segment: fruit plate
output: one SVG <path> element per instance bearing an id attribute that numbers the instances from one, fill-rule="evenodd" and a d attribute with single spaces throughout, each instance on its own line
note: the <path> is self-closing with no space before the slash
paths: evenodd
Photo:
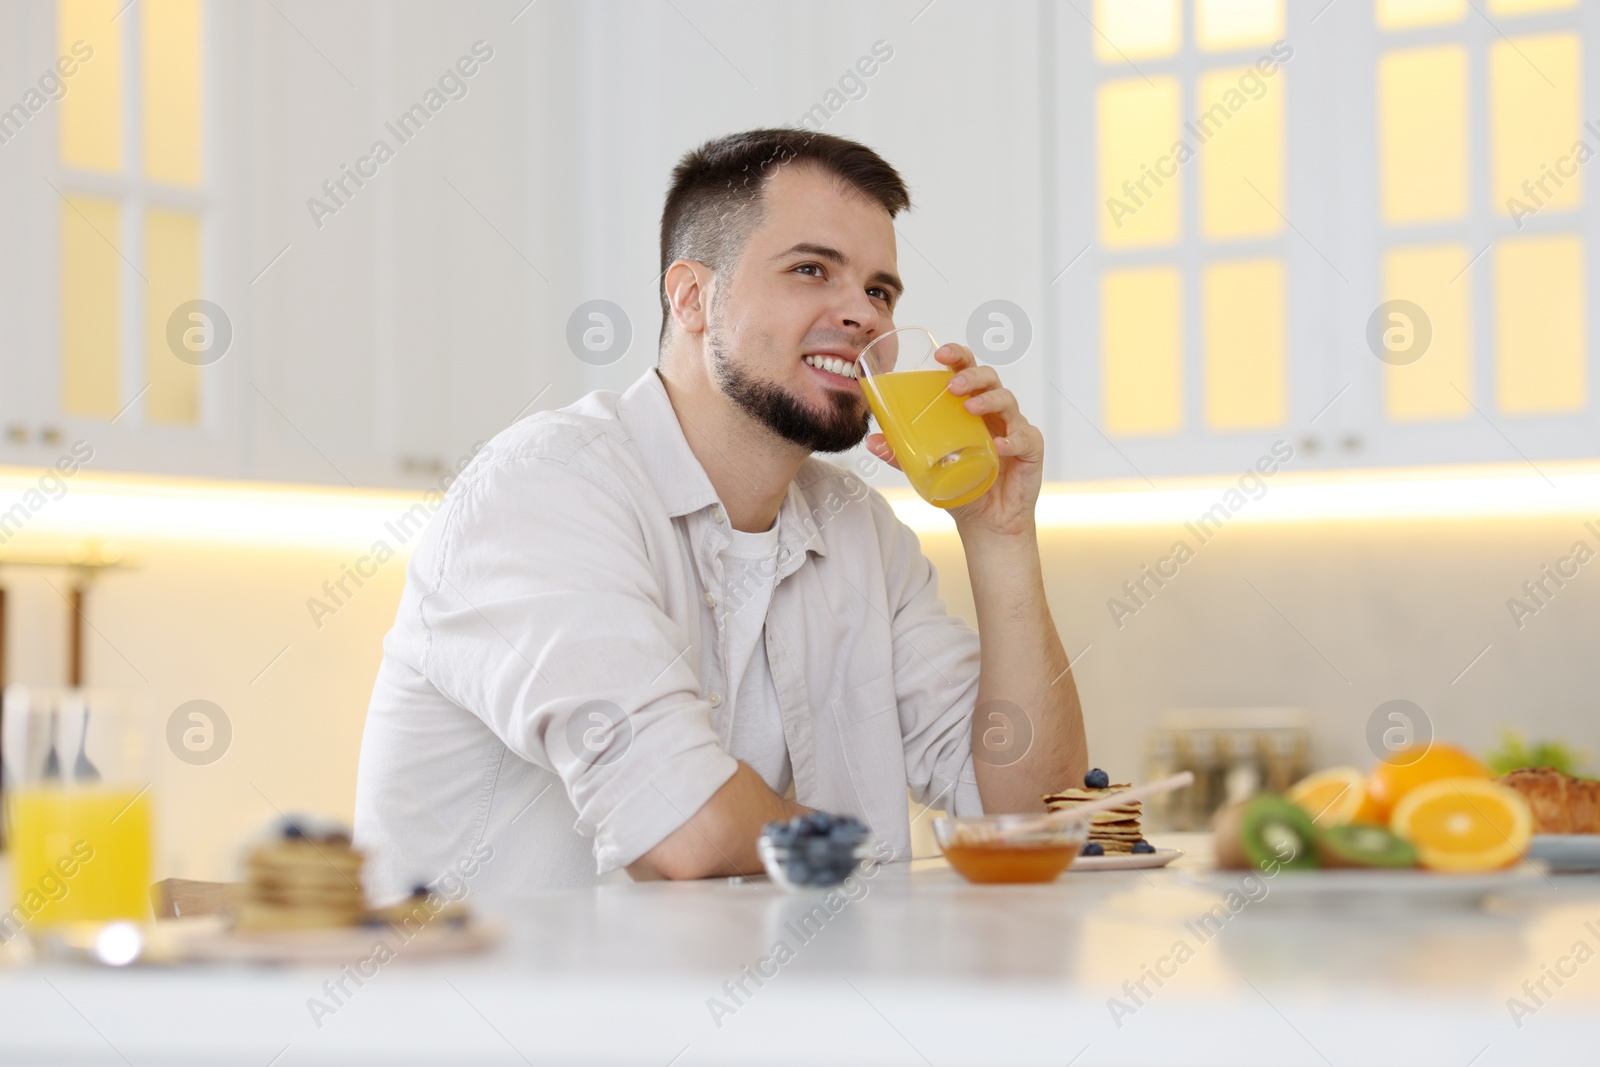
<path id="1" fill-rule="evenodd" d="M 1158 848 L 1152 853 L 1110 853 L 1098 856 L 1077 856 L 1067 872 L 1147 869 L 1164 867 L 1185 854 L 1184 850 L 1173 848 Z"/>
<path id="2" fill-rule="evenodd" d="M 1591 872 L 1600 871 L 1600 834 L 1535 834 L 1532 839 L 1528 852 L 1529 859 L 1547 862 L 1553 872 Z"/>
<path id="3" fill-rule="evenodd" d="M 1181 877 L 1191 885 L 1220 893 L 1237 892 L 1256 906 L 1339 912 L 1387 912 L 1452 907 L 1475 907 L 1486 897 L 1538 887 L 1547 877 L 1542 865 L 1525 863 L 1506 870 L 1458 874 L 1417 870 L 1340 869 L 1336 870 L 1281 871 L 1272 876 L 1248 870 L 1182 870 Z"/>

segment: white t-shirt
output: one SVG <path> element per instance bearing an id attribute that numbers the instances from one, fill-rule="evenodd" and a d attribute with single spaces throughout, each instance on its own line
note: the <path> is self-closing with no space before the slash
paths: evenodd
<path id="1" fill-rule="evenodd" d="M 728 753 L 752 767 L 776 793 L 784 794 L 792 782 L 792 772 L 775 685 L 771 677 L 764 639 L 765 621 L 775 583 L 779 534 L 776 520 L 771 529 L 756 534 L 729 529 L 732 543 L 724 552 L 724 594 L 718 608 L 727 628 L 729 698 L 713 711 L 713 725 Z"/>

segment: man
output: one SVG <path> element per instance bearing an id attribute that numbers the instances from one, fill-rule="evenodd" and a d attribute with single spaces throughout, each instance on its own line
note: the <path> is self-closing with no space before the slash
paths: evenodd
<path id="1" fill-rule="evenodd" d="M 965 547 L 979 632 L 944 610 L 933 568 L 882 497 L 850 472 L 812 456 L 865 445 L 884 462 L 895 462 L 881 434 L 868 435 L 868 409 L 853 367 L 861 348 L 892 326 L 900 295 L 893 216 L 910 205 L 901 177 L 870 148 L 804 130 L 759 130 L 710 141 L 676 167 L 661 223 L 662 323 L 659 363 L 624 393 L 595 392 L 564 409 L 530 416 L 498 435 L 460 476 L 415 552 L 370 705 L 357 784 L 356 829 L 378 897 L 397 896 L 489 845 L 476 888 L 507 892 L 588 885 L 623 869 L 635 879 L 694 878 L 760 871 L 755 842 L 763 823 L 813 809 L 858 815 L 899 858 L 911 851 L 907 797 L 961 814 L 1042 810 L 1041 796 L 1083 775 L 1085 744 L 1077 691 L 1045 600 L 1033 511 L 1042 481 L 1043 439 L 992 370 L 951 344 L 937 358 L 958 372 L 949 387 L 993 432 L 1002 470 L 985 496 L 951 512 Z"/>

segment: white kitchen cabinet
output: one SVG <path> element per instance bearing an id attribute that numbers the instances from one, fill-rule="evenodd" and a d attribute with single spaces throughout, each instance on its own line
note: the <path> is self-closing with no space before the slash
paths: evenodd
<path id="1" fill-rule="evenodd" d="M 1196 150 L 1157 195 L 1174 196 L 1180 220 L 1175 236 L 1142 248 L 1110 248 L 1102 227 L 1107 191 L 1101 188 L 1097 93 L 1105 83 L 1177 85 L 1179 119 L 1195 122 L 1202 110 L 1200 86 L 1209 73 L 1233 76 L 1272 50 L 1265 43 L 1205 52 L 1195 42 L 1196 3 L 1179 4 L 1178 49 L 1166 55 L 1110 56 L 1095 28 L 1069 11 L 1050 11 L 1056 45 L 1044 58 L 1059 106 L 1052 128 L 1043 216 L 1051 230 L 1053 269 L 1068 272 L 1054 285 L 1059 336 L 1082 339 L 1060 365 L 1061 441 L 1070 478 L 1139 478 L 1244 471 L 1281 439 L 1295 450 L 1288 469 L 1485 463 L 1595 456 L 1600 451 L 1600 421 L 1591 398 L 1598 369 L 1592 322 L 1574 375 L 1580 400 L 1572 411 L 1515 411 L 1501 379 L 1545 358 L 1516 328 L 1517 300 L 1496 292 L 1495 259 L 1503 242 L 1540 234 L 1574 234 L 1587 273 L 1577 305 L 1580 318 L 1593 306 L 1596 235 L 1600 224 L 1591 195 L 1574 211 L 1543 211 L 1519 228 L 1496 202 L 1492 66 L 1498 58 L 1516 73 L 1531 39 L 1600 34 L 1596 11 L 1588 9 L 1492 20 L 1462 10 L 1460 20 L 1419 30 L 1375 26 L 1374 5 L 1283 5 L 1282 39 L 1293 51 L 1269 79 L 1283 94 L 1282 196 L 1254 191 L 1282 221 L 1272 236 L 1223 239 L 1203 234 L 1202 188 L 1206 164 L 1226 147 L 1232 127 L 1207 143 L 1190 126 L 1178 134 Z M 1459 48 L 1465 64 L 1460 107 L 1465 129 L 1463 162 L 1457 171 L 1468 193 L 1459 217 L 1429 223 L 1389 222 L 1380 146 L 1394 104 L 1379 91 L 1383 57 L 1418 50 Z M 1253 429 L 1220 429 L 1208 423 L 1205 271 L 1210 265 L 1267 258 L 1283 264 L 1286 401 L 1281 416 Z M 1159 432 L 1117 433 L 1101 349 L 1109 317 L 1101 282 L 1109 272 L 1168 267 L 1182 280 L 1177 372 L 1142 383 L 1154 393 L 1172 388 L 1176 413 Z M 1380 303 L 1411 291 L 1385 282 L 1386 257 L 1392 252 L 1460 245 L 1463 267 L 1458 278 L 1438 277 L 1433 287 L 1446 308 L 1456 294 L 1468 310 L 1455 338 L 1467 336 L 1461 367 L 1450 360 L 1450 339 L 1439 341 L 1415 363 L 1389 369 L 1371 347 L 1366 330 Z M 1425 376 L 1454 410 L 1444 418 L 1401 413 L 1389 391 Z M 1600 135 L 1576 129 L 1581 116 L 1594 113 L 1600 88 L 1584 78 L 1581 103 L 1553 62 L 1552 100 L 1567 92 L 1576 114 L 1573 133 L 1600 151 Z M 1271 323 L 1271 293 L 1261 293 L 1261 322 Z M 1511 109 L 1533 122 L 1540 108 Z"/>
<path id="2" fill-rule="evenodd" d="M 227 356 L 202 370 L 200 417 L 192 427 L 159 423 L 145 411 L 141 279 L 143 227 L 129 214 L 118 231 L 123 327 L 119 418 L 67 416 L 61 398 L 61 190 L 160 199 L 136 182 L 122 186 L 60 167 L 53 104 L 0 150 L 0 189 L 7 195 L 0 301 L 0 462 L 47 463 L 55 440 L 92 439 L 101 468 L 357 485 L 427 485 L 519 413 L 568 404 L 590 388 L 623 389 L 656 360 L 659 203 L 674 161 L 696 142 L 737 129 L 803 123 L 874 145 L 907 176 L 915 209 L 897 221 L 901 271 L 910 286 L 898 318 L 968 344 L 990 327 L 1026 325 L 1027 351 L 994 362 L 1049 441 L 1048 478 L 1117 479 L 1244 471 L 1282 439 L 1295 449 L 1291 470 L 1594 456 L 1600 435 L 1592 401 L 1568 413 L 1518 414 L 1498 407 L 1492 249 L 1470 267 L 1470 408 L 1436 421 L 1395 421 L 1385 403 L 1385 368 L 1367 347 L 1366 322 L 1384 294 L 1384 257 L 1391 248 L 1453 240 L 1476 252 L 1505 237 L 1574 232 L 1583 239 L 1585 308 L 1596 305 L 1594 196 L 1573 212 L 1541 212 L 1520 232 L 1491 203 L 1490 64 L 1503 39 L 1565 33 L 1600 36 L 1600 13 L 1591 7 L 1412 30 L 1379 30 L 1370 5 L 1335 5 L 1322 12 L 1287 3 L 1282 37 L 1295 51 L 1274 77 L 1283 94 L 1283 186 L 1266 199 L 1283 220 L 1270 235 L 1212 240 L 1199 233 L 1201 159 L 1185 166 L 1179 187 L 1183 234 L 1167 246 L 1108 248 L 1102 240 L 1096 99 L 1103 82 L 1175 81 L 1188 118 L 1207 74 L 1255 61 L 1267 45 L 1203 52 L 1192 41 L 1196 2 L 1180 4 L 1183 45 L 1171 56 L 1103 59 L 1090 21 L 1069 8 L 958 3 L 765 9 L 759 20 L 730 2 L 398 8 L 371 0 L 329 9 L 306 0 L 244 5 L 205 0 L 205 181 L 188 203 L 203 216 L 202 290 L 226 311 L 235 335 Z M 1381 221 L 1378 69 L 1386 54 L 1435 45 L 1460 45 L 1468 58 L 1470 214 L 1449 225 L 1395 226 Z M 1208 268 L 1264 260 L 1282 267 L 1283 411 L 1251 428 L 1216 428 L 1208 403 L 1203 286 Z M 1120 433 L 1107 406 L 1102 282 L 1109 272 L 1168 267 L 1179 277 L 1177 423 L 1158 433 Z M 56 58 L 55 3 L 33 0 L 11 6 L 3 49 L 11 86 L 23 87 Z M 569 318 L 596 299 L 618 306 L 631 343 L 613 361 L 577 358 L 567 343 Z M 389 128 L 480 42 L 493 53 L 403 142 Z M 347 175 L 382 139 L 394 154 L 356 185 Z M 837 458 L 885 485 L 903 481 L 860 453 Z M 1600 115 L 1600 84 L 1586 80 L 1580 113 Z M 1598 373 L 1590 328 L 1582 357 L 1589 393 Z M 137 113 L 136 62 L 123 73 Z"/>
<path id="3" fill-rule="evenodd" d="M 153 336 L 178 309 L 168 304 L 171 294 L 151 285 L 151 234 L 158 218 L 178 219 L 198 283 L 189 293 L 236 307 L 232 278 L 230 226 L 211 193 L 228 163 L 222 139 L 202 139 L 200 184 L 190 190 L 166 186 L 145 177 L 140 165 L 140 50 L 134 20 L 105 28 L 100 49 L 62 79 L 62 95 L 36 110 L 0 156 L 0 181 L 8 206 L 4 264 L 6 333 L 0 341 L 0 365 L 5 372 L 3 463 L 46 466 L 82 440 L 92 452 L 85 469 L 233 477 L 242 475 L 240 427 L 232 404 L 239 377 L 231 351 L 209 366 L 193 369 L 195 417 L 173 419 L 149 411 L 149 371 L 181 365 Z M 105 84 L 117 87 L 123 118 L 110 142 L 121 159 L 115 167 L 97 170 L 65 165 L 60 147 L 63 102 L 90 93 L 88 71 L 117 71 Z M 54 3 L 14 4 L 7 36 L 17 93 L 41 82 L 72 49 L 61 47 Z M 87 415 L 67 394 L 63 338 L 87 306 L 105 312 L 88 379 L 96 382 L 97 410 Z M 210 62 L 203 67 L 202 95 L 208 102 L 222 94 L 224 79 Z M 64 297 L 69 271 L 95 280 L 79 289 L 79 306 Z M 226 25 L 206 22 L 204 47 L 209 54 L 225 36 Z M 85 247 L 98 265 L 87 274 L 81 260 Z"/>

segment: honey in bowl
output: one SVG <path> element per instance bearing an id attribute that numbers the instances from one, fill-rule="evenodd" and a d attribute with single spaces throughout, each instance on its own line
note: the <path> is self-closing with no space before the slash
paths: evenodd
<path id="1" fill-rule="evenodd" d="M 1053 881 L 1070 866 L 1080 850 L 1081 845 L 1014 845 L 1003 842 L 955 844 L 944 847 L 944 854 L 951 866 L 967 880 L 974 883 L 1040 883 Z"/>
<path id="2" fill-rule="evenodd" d="M 1050 883 L 1070 867 L 1082 848 L 1088 833 L 1088 822 L 1072 813 L 1009 814 L 971 818 L 938 818 L 934 825 L 935 837 L 949 864 L 967 881 L 980 884 Z"/>

